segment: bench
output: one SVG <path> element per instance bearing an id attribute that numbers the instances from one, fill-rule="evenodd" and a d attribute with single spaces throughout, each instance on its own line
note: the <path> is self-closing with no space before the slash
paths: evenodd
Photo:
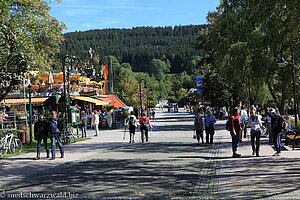
<path id="1" fill-rule="evenodd" d="M 300 140 L 300 134 L 299 132 L 295 133 L 296 132 L 288 131 L 290 132 L 286 133 L 285 138 L 285 143 L 287 146 L 290 140 L 293 144 L 293 151 L 294 149 L 296 140 Z"/>

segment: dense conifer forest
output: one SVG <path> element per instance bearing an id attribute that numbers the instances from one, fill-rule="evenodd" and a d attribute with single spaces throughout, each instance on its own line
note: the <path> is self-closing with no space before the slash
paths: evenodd
<path id="1" fill-rule="evenodd" d="M 195 50 L 194 46 L 195 40 L 199 32 L 203 29 L 207 29 L 209 25 L 191 25 L 187 26 L 163 27 L 140 27 L 129 29 L 113 29 L 93 30 L 81 32 L 64 33 L 64 41 L 61 47 L 60 58 L 67 54 L 76 56 L 82 59 L 88 58 L 88 50 L 90 46 L 100 58 L 100 64 L 106 64 L 106 56 L 111 55 L 115 56 L 120 63 L 130 63 L 134 72 L 148 72 L 148 66 L 151 60 L 158 59 L 165 61 L 169 60 L 171 66 L 170 73 L 180 73 L 185 71 L 189 74 L 194 72 L 196 66 L 188 65 L 192 60 L 196 60 L 194 56 L 203 56 L 204 51 L 199 50 Z"/>

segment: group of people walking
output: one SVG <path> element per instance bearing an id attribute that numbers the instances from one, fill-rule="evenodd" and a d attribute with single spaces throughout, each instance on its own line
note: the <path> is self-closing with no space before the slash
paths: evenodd
<path id="1" fill-rule="evenodd" d="M 228 122 L 230 134 L 232 139 L 232 145 L 233 157 L 238 158 L 242 155 L 237 153 L 237 149 L 242 141 L 242 136 L 244 132 L 244 137 L 246 137 L 247 127 L 246 123 L 247 119 L 243 116 L 248 114 L 241 114 L 240 110 L 237 106 L 233 111 L 233 115 L 230 117 Z M 262 132 L 262 123 L 261 116 L 257 114 L 256 107 L 252 106 L 250 110 L 250 115 L 248 120 L 248 124 L 251 128 L 250 132 L 251 138 L 252 155 L 259 157 L 260 149 L 260 139 Z M 274 145 L 276 151 L 273 156 L 282 156 L 280 147 L 281 145 L 281 135 L 284 124 L 285 119 L 280 114 L 276 113 L 276 110 L 272 108 L 270 112 L 266 114 L 271 120 L 271 130 L 273 135 L 273 139 Z"/>
<path id="2" fill-rule="evenodd" d="M 143 113 L 141 118 L 138 121 L 132 110 L 130 114 L 128 117 L 125 121 L 126 124 L 128 124 L 129 133 L 130 137 L 129 143 L 135 143 L 135 132 L 138 125 L 139 123 L 140 127 L 142 143 L 144 143 L 144 141 L 148 142 L 149 141 L 149 137 L 148 133 L 149 131 L 149 127 L 152 128 L 153 128 L 150 122 L 149 116 L 148 118 L 145 113 Z"/>
<path id="3" fill-rule="evenodd" d="M 251 138 L 252 155 L 256 155 L 258 158 L 260 151 L 260 139 L 262 132 L 262 123 L 261 116 L 257 114 L 256 107 L 252 106 L 250 110 L 250 116 L 248 117 L 245 107 L 241 110 L 237 107 L 233 109 L 233 115 L 230 116 L 226 124 L 226 128 L 230 133 L 232 141 L 232 147 L 233 157 L 237 158 L 242 156 L 237 151 L 243 136 L 246 137 L 247 131 L 247 126 L 251 128 L 250 132 Z M 46 157 L 50 159 L 50 153 L 47 141 L 50 136 L 51 142 L 51 160 L 55 160 L 56 142 L 57 142 L 61 154 L 61 158 L 64 158 L 64 150 L 61 136 L 64 124 L 63 119 L 57 117 L 56 111 L 52 111 L 50 120 L 46 121 L 43 115 L 39 116 L 38 122 L 35 123 L 34 134 L 34 138 L 37 142 L 37 154 L 36 159 L 40 159 L 41 143 L 43 140 L 46 152 Z M 199 146 L 200 143 L 212 146 L 215 132 L 216 119 L 209 108 L 205 113 L 203 118 L 199 109 L 194 121 L 194 130 Z M 128 126 L 130 138 L 128 143 L 135 143 L 135 135 L 136 129 L 140 124 L 141 137 L 142 143 L 149 141 L 149 127 L 152 127 L 149 117 L 148 118 L 144 112 L 138 121 L 132 110 L 125 122 Z M 271 109 L 271 112 L 267 113 L 268 118 L 271 120 L 271 127 L 274 145 L 276 152 L 273 156 L 281 156 L 280 142 L 282 130 L 284 127 L 285 118 L 278 114 L 275 109 Z M 81 119 L 82 137 L 87 137 L 87 116 L 84 111 L 81 114 Z M 99 123 L 99 115 L 95 110 L 92 122 L 96 132 L 96 136 L 100 135 L 98 127 Z M 204 129 L 206 135 L 205 142 L 203 134 Z"/>
<path id="4" fill-rule="evenodd" d="M 232 157 L 237 158 L 242 156 L 237 152 L 241 142 L 243 142 L 242 137 L 246 138 L 247 132 L 247 127 L 250 127 L 251 142 L 252 154 L 258 157 L 260 156 L 260 141 L 261 135 L 263 131 L 262 118 L 261 116 L 257 114 L 257 109 L 253 105 L 250 109 L 250 115 L 248 116 L 245 105 L 241 110 L 237 107 L 233 109 L 233 115 L 229 116 L 229 118 L 226 124 L 226 128 L 230 133 L 232 141 L 232 150 L 233 154 Z M 204 144 L 204 138 L 203 133 L 205 129 L 206 136 L 206 145 L 213 145 L 213 139 L 215 131 L 215 127 L 216 119 L 214 115 L 212 115 L 211 110 L 208 109 L 204 117 L 200 116 L 202 115 L 199 109 L 194 121 L 194 130 L 196 133 L 196 138 L 199 145 L 202 140 L 202 144 Z M 267 112 L 267 116 L 270 120 L 270 128 L 272 132 L 273 137 L 274 147 L 276 151 L 273 156 L 281 156 L 281 137 L 282 131 L 285 127 L 284 122 L 286 121 L 284 117 L 277 113 L 275 109 L 272 108 L 268 114 Z"/>
<path id="5" fill-rule="evenodd" d="M 81 112 L 81 119 L 80 124 L 82 132 L 82 138 L 86 138 L 87 136 L 87 129 L 88 125 L 89 117 L 91 117 L 91 124 L 92 126 L 95 130 L 95 135 L 93 136 L 98 136 L 99 134 L 100 126 L 102 118 L 102 112 L 100 111 L 94 110 L 93 113 L 88 115 L 83 109 Z M 112 122 L 111 118 L 112 116 L 111 114 L 107 114 L 109 120 L 108 123 L 109 127 L 112 127 Z"/>
<path id="6" fill-rule="evenodd" d="M 215 127 L 216 119 L 214 115 L 213 116 L 211 110 L 207 110 L 206 115 L 204 118 L 202 118 L 200 110 L 198 110 L 197 115 L 195 118 L 194 123 L 194 130 L 196 133 L 196 137 L 199 145 L 200 143 L 200 138 L 202 142 L 202 144 L 204 144 L 204 140 L 203 135 L 204 130 L 205 130 L 206 136 L 206 144 L 212 146 L 213 144 L 213 139 L 215 131 Z"/>
<path id="7" fill-rule="evenodd" d="M 64 158 L 64 148 L 62 142 L 61 134 L 62 134 L 64 124 L 63 119 L 61 119 L 57 117 L 57 113 L 56 111 L 52 111 L 50 120 L 48 121 L 45 120 L 43 115 L 39 116 L 38 122 L 35 123 L 34 128 L 34 138 L 37 142 L 37 153 L 36 160 L 40 159 L 41 143 L 43 141 L 45 147 L 46 153 L 46 158 L 50 158 L 50 154 L 49 149 L 47 142 L 47 141 L 50 136 L 51 142 L 51 155 L 52 155 L 50 160 L 54 160 L 56 157 L 55 153 L 56 149 L 56 141 L 57 143 L 61 154 L 61 158 Z"/>

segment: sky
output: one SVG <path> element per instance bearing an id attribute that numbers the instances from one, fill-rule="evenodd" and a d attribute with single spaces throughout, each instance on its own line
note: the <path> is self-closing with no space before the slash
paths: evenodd
<path id="1" fill-rule="evenodd" d="M 64 33 L 69 32 L 90 30 L 93 29 L 120 28 L 128 28 L 146 26 L 151 26 L 155 27 L 160 26 L 191 25 L 207 24 L 206 18 L 208 11 L 215 11 L 218 5 L 220 0 L 63 0 L 60 4 L 52 0 L 50 4 L 51 8 L 50 13 L 59 21 L 65 23 L 68 29 L 64 31 Z"/>

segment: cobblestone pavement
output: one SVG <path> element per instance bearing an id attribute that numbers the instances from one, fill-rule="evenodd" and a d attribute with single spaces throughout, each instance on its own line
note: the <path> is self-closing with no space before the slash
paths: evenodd
<path id="1" fill-rule="evenodd" d="M 262 137 L 260 158 L 252 156 L 249 138 L 245 138 L 239 148 L 242 158 L 232 158 L 230 134 L 225 130 L 225 121 L 218 121 L 216 127 L 215 142 L 212 147 L 204 145 L 196 145 L 192 137 L 192 116 L 185 113 L 170 113 L 158 112 L 158 121 L 153 123 L 155 127 L 150 133 L 150 143 L 140 143 L 139 131 L 136 135 L 136 144 L 127 144 L 128 136 L 123 140 L 123 130 L 103 131 L 101 136 L 69 148 L 66 155 L 71 154 L 64 160 L 59 160 L 55 163 L 45 160 L 37 162 L 30 160 L 14 159 L 20 164 L 15 166 L 21 168 L 9 177 L 16 177 L 4 187 L 5 195 L 25 192 L 67 195 L 78 195 L 78 199 L 218 199 L 222 200 L 241 199 L 283 199 L 300 199 L 300 186 L 299 182 L 300 166 L 300 156 L 299 149 L 293 151 L 288 147 L 284 147 L 283 157 L 272 157 L 274 151 L 267 141 L 267 137 Z M 41 169 L 34 173 L 26 171 L 26 169 L 35 170 L 39 165 Z M 2 177 L 4 172 L 0 173 L 0 181 L 8 179 Z M 20 170 L 24 170 L 25 176 L 21 175 Z M 19 167 L 25 163 L 27 168 Z M 8 163 L 4 166 L 1 162 L 0 167 L 6 167 Z M 36 166 L 30 168 L 31 164 Z M 88 133 L 92 135 L 93 131 Z"/>

